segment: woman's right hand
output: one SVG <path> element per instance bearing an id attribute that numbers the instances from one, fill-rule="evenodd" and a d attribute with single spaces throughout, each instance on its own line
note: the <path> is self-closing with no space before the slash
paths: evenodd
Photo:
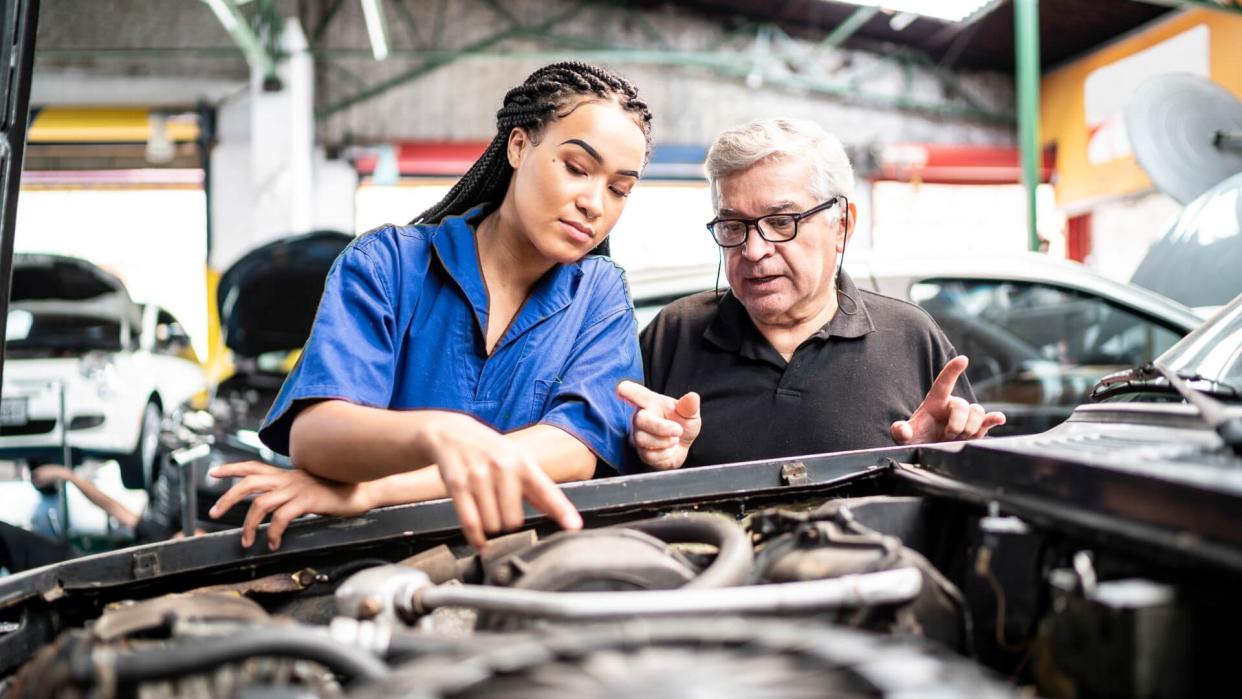
<path id="1" fill-rule="evenodd" d="M 212 469 L 208 474 L 216 478 L 242 478 L 216 501 L 208 514 L 213 518 L 218 518 L 247 496 L 257 495 L 250 505 L 242 529 L 242 545 L 247 548 L 254 543 L 257 529 L 270 512 L 271 520 L 267 533 L 269 550 L 279 549 L 283 534 L 291 522 L 298 517 L 308 514 L 348 517 L 362 515 L 374 506 L 366 491 L 366 484 L 348 484 L 327 480 L 298 469 L 283 469 L 256 461 L 225 464 Z"/>
<path id="2" fill-rule="evenodd" d="M 525 520 L 522 504 L 524 498 L 566 530 L 581 529 L 581 517 L 553 479 L 542 470 L 529 450 L 468 415 L 447 412 L 429 420 L 420 428 L 429 461 L 437 465 L 448 494 L 453 500 L 463 532 L 470 544 L 481 551 L 488 535 L 520 528 Z"/>

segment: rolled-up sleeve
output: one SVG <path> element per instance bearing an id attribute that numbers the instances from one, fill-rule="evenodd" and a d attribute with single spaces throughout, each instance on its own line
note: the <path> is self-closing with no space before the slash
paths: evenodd
<path id="1" fill-rule="evenodd" d="M 539 423 L 552 425 L 567 431 L 581 441 L 614 470 L 622 472 L 626 442 L 633 409 L 616 395 L 617 384 L 622 380 L 643 381 L 642 367 L 634 315 L 623 282 L 611 293 L 612 310 L 587 324 L 577 337 L 568 361 L 559 378 L 550 388 L 545 412 L 539 419 Z"/>
<path id="2" fill-rule="evenodd" d="M 361 238 L 340 254 L 329 274 L 310 335 L 297 364 L 286 380 L 258 435 L 268 447 L 281 454 L 288 454 L 291 425 L 299 410 L 309 401 L 321 399 L 340 399 L 361 405 L 386 408 L 390 405 L 396 366 L 394 311 L 390 296 L 391 281 L 386 279 Z"/>

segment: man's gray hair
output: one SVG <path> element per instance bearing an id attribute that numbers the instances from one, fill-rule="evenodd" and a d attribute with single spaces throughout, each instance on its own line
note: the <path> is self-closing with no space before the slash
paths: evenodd
<path id="1" fill-rule="evenodd" d="M 713 207 L 719 209 L 718 183 L 721 178 L 746 169 L 766 159 L 806 154 L 811 157 L 812 179 L 808 186 L 813 196 L 822 202 L 838 194 L 853 199 L 854 185 L 853 168 L 839 140 L 812 120 L 766 119 L 753 121 L 743 126 L 723 132 L 715 139 L 708 152 L 705 164 L 705 170 L 711 192 Z"/>

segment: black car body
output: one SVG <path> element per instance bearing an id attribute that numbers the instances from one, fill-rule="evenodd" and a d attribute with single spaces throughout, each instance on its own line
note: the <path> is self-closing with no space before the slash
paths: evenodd
<path id="1" fill-rule="evenodd" d="M 250 251 L 230 266 L 221 276 L 217 292 L 217 307 L 224 343 L 232 353 L 233 373 L 218 384 L 208 409 L 213 416 L 220 449 L 232 449 L 248 457 L 271 461 L 279 459 L 260 445 L 254 435 L 286 378 L 290 352 L 299 351 L 308 338 L 328 272 L 339 254 L 354 238 L 334 231 L 316 231 L 306 234 L 284 237 Z"/>

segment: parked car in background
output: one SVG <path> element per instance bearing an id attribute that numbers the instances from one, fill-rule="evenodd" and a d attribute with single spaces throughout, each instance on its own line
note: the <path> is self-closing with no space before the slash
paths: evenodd
<path id="1" fill-rule="evenodd" d="M 185 330 L 172 314 L 154 305 L 141 306 L 132 300 L 120 279 L 85 260 L 58 255 L 14 254 L 11 301 L 7 318 L 3 398 L 0 402 L 0 458 L 62 461 L 66 446 L 73 462 L 83 458 L 115 459 L 120 463 L 123 483 L 131 489 L 149 486 L 158 457 L 160 425 L 166 413 L 206 388 L 205 378 Z"/>
<path id="2" fill-rule="evenodd" d="M 1107 374 L 1151 361 L 1202 322 L 1191 309 L 1151 291 L 1105 278 L 1078 264 L 1033 253 L 999 256 L 890 257 L 864 253 L 847 255 L 845 267 L 859 288 L 916 303 L 934 317 L 959 352 L 971 359 L 967 374 L 978 398 L 988 409 L 1005 411 L 1009 422 L 993 434 L 1022 434 L 1039 432 L 1063 421 L 1076 405 L 1085 402 L 1096 381 Z M 645 327 L 666 304 L 683 296 L 715 288 L 718 274 L 715 265 L 647 270 L 628 275 L 640 328 Z M 722 272 L 718 280 L 722 289 L 728 286 Z"/>

